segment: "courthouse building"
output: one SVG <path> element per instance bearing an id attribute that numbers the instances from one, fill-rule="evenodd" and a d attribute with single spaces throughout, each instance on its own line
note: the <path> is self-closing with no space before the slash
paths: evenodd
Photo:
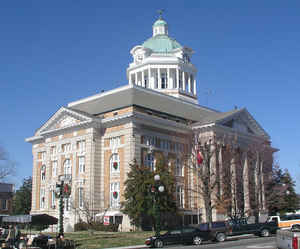
<path id="1" fill-rule="evenodd" d="M 241 160 L 229 164 L 234 169 L 242 168 L 244 196 L 244 208 L 251 209 L 251 183 L 260 184 L 259 188 L 254 189 L 260 200 L 260 210 L 266 210 L 264 184 L 265 172 L 269 170 L 270 163 L 264 164 L 262 160 L 252 163 L 247 156 L 247 146 L 253 142 L 270 146 L 270 137 L 245 108 L 220 112 L 198 104 L 196 81 L 197 69 L 192 63 L 193 49 L 184 46 L 169 36 L 167 22 L 160 17 L 153 25 L 153 35 L 141 45 L 131 48 L 132 61 L 127 69 L 127 85 L 72 102 L 62 107 L 30 137 L 25 140 L 32 144 L 33 162 L 33 184 L 31 213 L 45 213 L 58 217 L 59 213 L 58 199 L 55 194 L 56 185 L 61 175 L 68 175 L 71 186 L 70 196 L 64 200 L 65 216 L 65 229 L 71 229 L 82 217 L 81 210 L 87 207 L 93 215 L 104 213 L 121 221 L 120 227 L 124 230 L 130 229 L 130 219 L 120 211 L 120 204 L 123 200 L 124 186 L 130 164 L 135 158 L 139 164 L 148 165 L 153 171 L 157 154 L 164 156 L 176 177 L 176 201 L 186 224 L 197 223 L 199 215 L 205 221 L 205 212 L 203 198 L 194 190 L 199 182 L 198 176 L 188 164 L 190 160 L 186 160 L 185 151 L 190 148 L 190 137 L 194 134 L 204 137 L 238 136 L 238 142 L 244 151 Z M 212 161 L 220 176 L 227 159 L 221 150 Z M 221 211 L 216 208 L 213 211 L 213 219 L 223 218 Z M 240 177 L 240 173 L 233 176 Z"/>

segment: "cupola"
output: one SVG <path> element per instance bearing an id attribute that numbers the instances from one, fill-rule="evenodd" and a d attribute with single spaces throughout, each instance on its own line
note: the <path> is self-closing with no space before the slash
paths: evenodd
<path id="1" fill-rule="evenodd" d="M 197 70 L 190 60 L 194 50 L 181 46 L 179 42 L 169 36 L 167 22 L 162 17 L 160 12 L 160 16 L 153 24 L 153 35 L 141 45 L 136 46 L 129 51 L 133 57 L 133 61 L 129 66 L 127 70 L 127 76 L 130 85 L 135 85 L 150 89 L 197 104 L 198 103 L 196 89 L 196 76 Z"/>

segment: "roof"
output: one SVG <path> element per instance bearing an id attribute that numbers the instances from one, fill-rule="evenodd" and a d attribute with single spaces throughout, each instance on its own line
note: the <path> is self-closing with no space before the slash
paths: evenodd
<path id="1" fill-rule="evenodd" d="M 14 186 L 13 184 L 5 183 L 0 183 L 0 192 L 13 192 Z"/>
<path id="2" fill-rule="evenodd" d="M 56 217 L 51 216 L 47 214 L 34 214 L 30 215 L 22 215 L 6 216 L 2 218 L 2 222 L 11 223 L 30 223 L 33 225 L 37 224 L 41 225 L 50 225 L 57 224 L 58 220 Z"/>
<path id="3" fill-rule="evenodd" d="M 195 121 L 200 121 L 206 116 L 217 112 L 217 111 L 173 97 L 150 89 L 134 85 L 126 85 L 126 86 L 102 93 L 68 104 L 68 107 L 77 110 L 85 112 L 94 115 L 116 110 L 130 106 L 138 106 L 150 109 L 161 113 L 165 113 L 173 116 Z"/>
<path id="4" fill-rule="evenodd" d="M 154 52 L 159 53 L 163 53 L 170 52 L 175 49 L 179 48 L 183 48 L 182 47 L 176 40 L 172 38 L 167 35 L 161 34 L 159 34 L 148 39 L 144 42 L 142 46 L 145 48 L 149 48 L 150 49 Z"/>
<path id="5" fill-rule="evenodd" d="M 158 26 L 167 25 L 166 21 L 162 19 L 158 19 L 153 25 L 154 26 Z"/>

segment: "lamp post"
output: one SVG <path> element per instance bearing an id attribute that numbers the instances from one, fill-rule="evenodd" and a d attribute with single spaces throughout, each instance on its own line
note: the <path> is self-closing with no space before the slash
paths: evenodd
<path id="1" fill-rule="evenodd" d="M 163 185 L 162 185 L 160 181 L 160 177 L 157 173 L 154 177 L 155 182 L 154 186 L 151 187 L 151 193 L 154 194 L 154 208 L 155 226 L 155 236 L 159 236 L 160 234 L 160 208 L 159 203 L 160 193 L 164 192 L 165 189 Z"/>
<path id="2" fill-rule="evenodd" d="M 71 188 L 69 184 L 65 182 L 71 179 L 71 175 L 60 175 L 59 177 L 59 181 L 60 182 L 56 183 L 56 196 L 59 197 L 59 233 L 58 235 L 59 237 L 64 236 L 64 228 L 63 224 L 64 216 L 64 205 L 63 198 L 68 197 L 70 196 L 71 192 Z"/>

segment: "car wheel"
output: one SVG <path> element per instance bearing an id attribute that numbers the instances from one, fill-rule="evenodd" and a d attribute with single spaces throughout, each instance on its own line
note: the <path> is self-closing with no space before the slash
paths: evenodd
<path id="1" fill-rule="evenodd" d="M 216 236 L 216 241 L 218 242 L 222 242 L 226 240 L 226 235 L 223 233 L 218 233 Z"/>
<path id="2" fill-rule="evenodd" d="M 196 245 L 201 245 L 202 242 L 202 238 L 198 236 L 195 236 L 193 239 L 193 244 Z"/>
<path id="3" fill-rule="evenodd" d="M 261 232 L 261 236 L 263 237 L 267 237 L 271 234 L 270 233 L 268 229 L 263 229 Z"/>
<path id="4" fill-rule="evenodd" d="M 157 248 L 162 248 L 163 246 L 163 241 L 159 239 L 156 239 L 154 243 L 154 246 Z"/>

